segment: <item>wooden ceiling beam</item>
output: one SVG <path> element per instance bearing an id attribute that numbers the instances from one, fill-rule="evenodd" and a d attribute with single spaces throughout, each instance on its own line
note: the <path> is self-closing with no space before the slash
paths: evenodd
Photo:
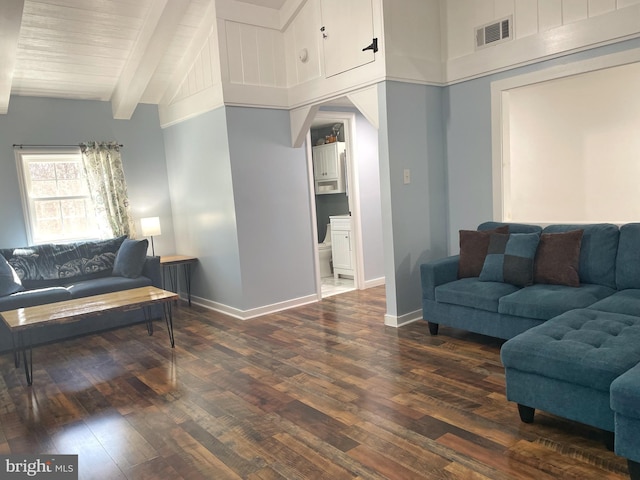
<path id="1" fill-rule="evenodd" d="M 2 0 L 0 3 L 0 114 L 6 114 L 8 110 L 14 71 L 15 67 L 18 42 L 23 12 L 24 6 L 24 0 Z"/>
<path id="2" fill-rule="evenodd" d="M 114 119 L 130 119 L 145 91 L 154 73 L 166 52 L 189 5 L 191 0 L 153 0 L 149 13 L 137 41 L 123 70 L 111 99 L 113 115 Z"/>

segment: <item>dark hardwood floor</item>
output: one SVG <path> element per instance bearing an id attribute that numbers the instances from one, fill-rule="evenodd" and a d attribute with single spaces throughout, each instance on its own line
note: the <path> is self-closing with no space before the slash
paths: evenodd
<path id="1" fill-rule="evenodd" d="M 166 330 L 158 323 L 154 336 L 148 337 L 144 324 L 34 348 L 34 386 L 27 388 L 23 370 L 14 368 L 11 354 L 0 355 L 0 453 L 78 453 L 80 478 L 111 479 L 385 479 L 627 479 L 626 462 L 605 448 L 601 431 L 538 412 L 534 424 L 521 424 L 515 405 L 505 401 L 504 374 L 499 357 L 500 341 L 443 327 L 438 337 L 430 337 L 425 321 L 397 329 L 383 326 L 384 288 L 380 287 L 331 297 L 319 303 L 243 322 L 195 306 L 174 308 L 176 349 L 170 349 Z"/>

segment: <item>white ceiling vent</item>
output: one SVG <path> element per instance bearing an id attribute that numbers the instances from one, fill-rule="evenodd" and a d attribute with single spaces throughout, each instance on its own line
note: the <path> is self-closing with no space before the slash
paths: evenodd
<path id="1" fill-rule="evenodd" d="M 510 16 L 495 22 L 479 27 L 475 28 L 476 49 L 482 48 L 509 40 L 511 40 L 513 36 L 512 27 L 514 17 Z"/>

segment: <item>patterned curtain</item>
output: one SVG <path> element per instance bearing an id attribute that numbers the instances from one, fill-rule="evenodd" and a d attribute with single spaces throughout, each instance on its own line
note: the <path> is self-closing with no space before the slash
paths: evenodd
<path id="1" fill-rule="evenodd" d="M 116 237 L 127 234 L 130 238 L 135 238 L 135 228 L 132 216 L 131 216 L 119 145 L 115 142 L 105 143 L 90 142 L 80 145 L 85 173 L 87 178 L 92 199 L 95 207 L 101 233 L 106 237 Z"/>

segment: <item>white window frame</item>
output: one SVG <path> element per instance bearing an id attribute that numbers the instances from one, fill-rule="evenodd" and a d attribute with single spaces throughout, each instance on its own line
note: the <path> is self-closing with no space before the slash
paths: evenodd
<path id="1" fill-rule="evenodd" d="M 68 243 L 81 240 L 97 239 L 99 237 L 97 229 L 89 235 L 85 236 L 68 236 L 61 238 L 36 238 L 35 234 L 36 230 L 35 203 L 35 199 L 30 197 L 29 192 L 29 179 L 27 175 L 26 163 L 33 159 L 33 157 L 43 157 L 37 161 L 66 161 L 75 156 L 82 166 L 81 152 L 79 147 L 55 147 L 53 148 L 20 148 L 15 150 L 15 155 L 26 231 L 27 238 L 29 245 L 48 243 Z M 91 203 L 91 198 L 88 191 L 86 195 L 76 196 L 62 196 L 48 197 L 52 200 L 72 198 L 77 198 L 88 199 Z"/>

